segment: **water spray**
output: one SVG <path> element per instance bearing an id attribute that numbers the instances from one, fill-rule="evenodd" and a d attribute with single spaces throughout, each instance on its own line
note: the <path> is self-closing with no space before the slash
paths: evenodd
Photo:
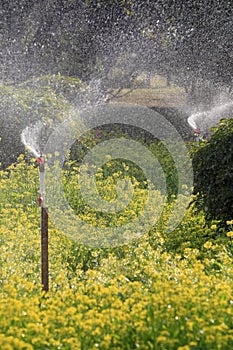
<path id="1" fill-rule="evenodd" d="M 23 130 L 21 137 L 23 143 L 28 151 L 32 153 L 36 160 L 39 165 L 39 177 L 40 187 L 38 200 L 38 204 L 41 209 L 40 212 L 40 222 L 41 244 L 41 276 L 42 290 L 47 292 L 49 289 L 49 277 L 48 254 L 48 209 L 45 205 L 44 184 L 45 166 L 45 162 L 44 157 L 42 152 L 38 151 L 37 141 L 38 135 L 41 129 L 41 127 L 38 129 L 37 127 L 31 128 L 27 127 L 27 128 Z"/>
<path id="2" fill-rule="evenodd" d="M 190 126 L 193 130 L 195 139 L 198 141 L 202 140 L 204 137 L 200 135 L 207 135 L 210 131 L 211 127 L 215 126 L 221 119 L 228 118 L 232 118 L 232 116 L 233 102 L 231 101 L 226 103 L 214 106 L 211 109 L 194 113 L 188 117 L 187 121 Z"/>
<path id="3" fill-rule="evenodd" d="M 194 137 L 196 142 L 198 142 L 202 140 L 202 138 L 200 134 L 200 132 L 195 122 L 192 117 L 191 115 L 187 120 L 192 129 L 193 129 L 194 133 Z"/>

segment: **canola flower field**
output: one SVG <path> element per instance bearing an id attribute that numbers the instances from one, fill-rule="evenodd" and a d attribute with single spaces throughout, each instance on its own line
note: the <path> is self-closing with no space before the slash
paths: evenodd
<path id="1" fill-rule="evenodd" d="M 120 349 L 131 350 L 135 349 L 194 350 L 229 350 L 233 348 L 233 242 L 233 221 L 230 217 L 226 229 L 218 230 L 217 223 L 207 226 L 202 213 L 197 213 L 192 206 L 188 209 L 182 222 L 172 233 L 166 233 L 162 221 L 143 237 L 125 246 L 109 249 L 85 247 L 69 239 L 50 222 L 49 227 L 49 249 L 50 289 L 48 293 L 42 292 L 40 282 L 40 210 L 37 205 L 38 189 L 38 170 L 33 161 L 29 162 L 22 155 L 17 163 L 6 170 L 0 172 L 0 197 L 1 201 L 0 236 L 1 251 L 0 260 L 1 271 L 0 284 L 0 350 L 28 350 L 63 349 L 67 350 Z"/>

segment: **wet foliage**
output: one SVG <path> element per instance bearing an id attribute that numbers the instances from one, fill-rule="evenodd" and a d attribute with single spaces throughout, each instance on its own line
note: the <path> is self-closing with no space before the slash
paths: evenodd
<path id="1" fill-rule="evenodd" d="M 8 1 L 3 0 L 0 7 L 2 23 L 1 41 L 2 45 L 1 56 L 1 80 L 15 82 L 24 81 L 33 76 L 38 76 L 46 74 L 59 74 L 78 77 L 86 81 L 93 77 L 101 77 L 103 86 L 108 85 L 109 75 L 121 57 L 121 69 L 126 70 L 125 74 L 129 77 L 141 71 L 158 72 L 172 80 L 178 81 L 194 98 L 198 93 L 199 97 L 209 100 L 210 91 L 224 85 L 231 89 L 232 63 L 232 7 L 230 1 L 207 1 L 199 0 L 183 2 L 178 0 L 174 1 L 166 0 L 146 1 L 103 1 L 98 0 L 90 1 L 78 0 L 70 1 L 66 0 L 58 1 L 38 1 L 32 6 L 31 1 L 26 0 Z M 201 89 L 204 83 L 205 89 Z"/>
<path id="2" fill-rule="evenodd" d="M 24 152 L 24 146 L 21 141 L 21 133 L 26 126 L 31 126 L 40 121 L 45 124 L 49 128 L 52 124 L 60 122 L 67 117 L 67 113 L 72 107 L 70 101 L 75 99 L 78 91 L 82 90 L 82 86 L 79 79 L 59 76 L 44 76 L 37 79 L 33 79 L 18 85 L 0 85 L 0 112 L 1 116 L 0 135 L 0 159 L 2 167 L 6 167 L 16 160 L 20 153 Z"/>
<path id="3" fill-rule="evenodd" d="M 224 224 L 227 219 L 233 212 L 233 170 L 232 166 L 233 162 L 233 119 L 222 120 L 219 125 L 219 126 L 214 129 L 215 132 L 208 141 L 202 142 L 197 148 L 194 154 L 193 163 L 195 178 L 194 193 L 196 197 L 195 201 L 198 208 L 203 209 L 206 213 L 206 217 L 210 220 L 216 219 L 221 221 Z"/>

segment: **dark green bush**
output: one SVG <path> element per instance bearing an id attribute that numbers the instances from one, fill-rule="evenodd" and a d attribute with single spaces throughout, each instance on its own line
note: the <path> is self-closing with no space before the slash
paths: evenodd
<path id="1" fill-rule="evenodd" d="M 219 220 L 225 225 L 225 221 L 233 218 L 233 119 L 229 119 L 225 120 L 221 120 L 220 124 L 214 129 L 215 132 L 208 141 L 201 142 L 198 146 L 193 155 L 194 181 L 194 194 L 197 196 L 195 200 L 197 208 L 204 210 L 206 214 L 206 218 L 210 220 L 214 219 Z"/>

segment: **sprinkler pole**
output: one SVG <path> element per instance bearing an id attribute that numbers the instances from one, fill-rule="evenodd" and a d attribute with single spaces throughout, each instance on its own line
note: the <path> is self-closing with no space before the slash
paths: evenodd
<path id="1" fill-rule="evenodd" d="M 48 208 L 45 207 L 44 200 L 44 159 L 42 155 L 37 158 L 37 162 L 39 163 L 40 171 L 40 192 L 38 200 L 38 203 L 41 209 L 41 220 L 40 224 L 41 240 L 41 276 L 42 290 L 47 292 L 49 289 L 49 274 L 48 253 Z"/>

